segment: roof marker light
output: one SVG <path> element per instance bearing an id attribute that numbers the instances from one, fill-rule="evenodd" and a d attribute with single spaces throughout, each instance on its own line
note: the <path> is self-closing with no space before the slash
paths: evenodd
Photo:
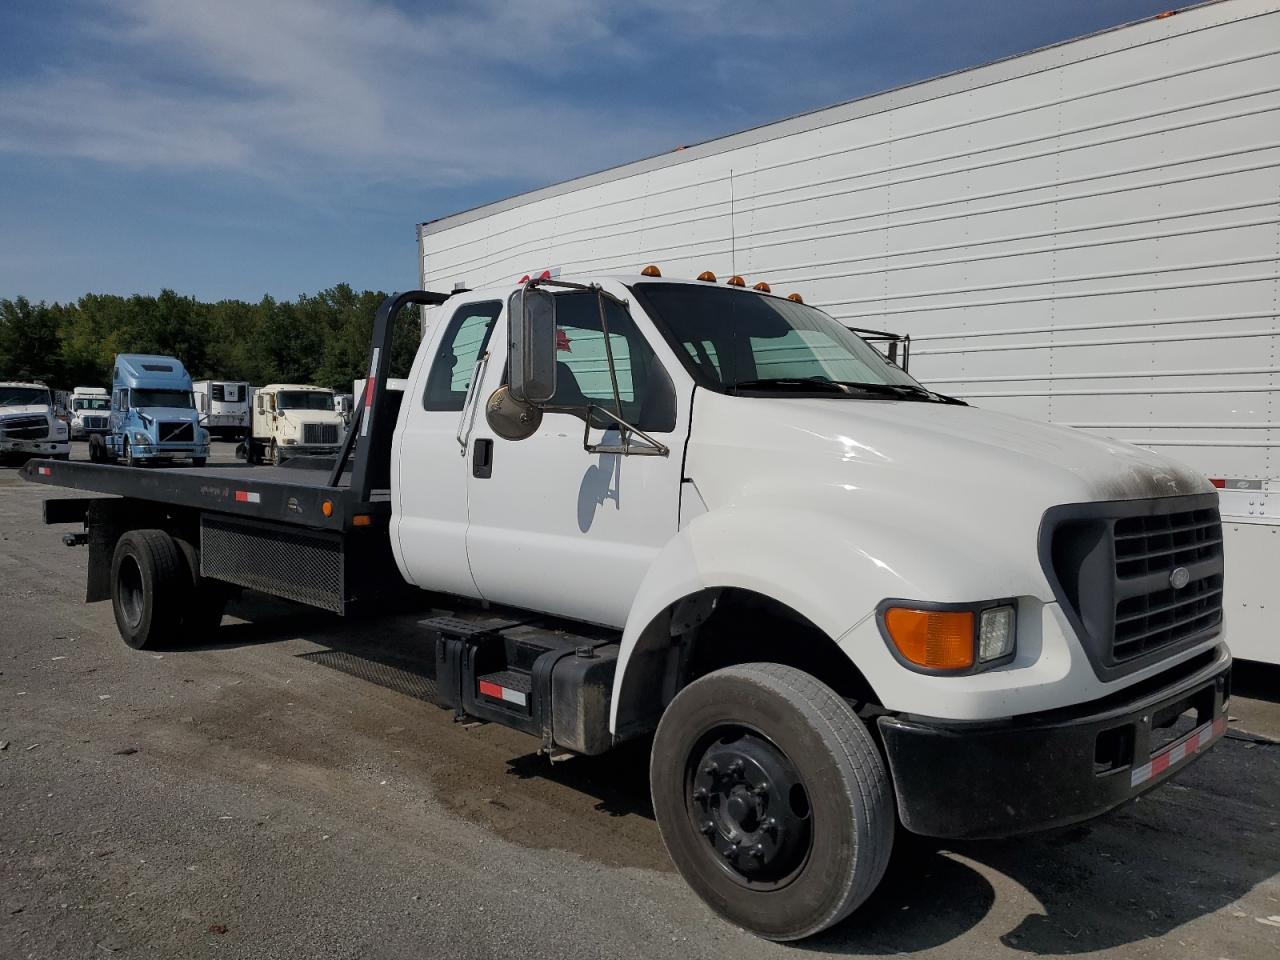
<path id="1" fill-rule="evenodd" d="M 1211 484 L 1216 488 L 1222 489 L 1226 487 L 1226 482 L 1224 478 L 1210 478 Z"/>
<path id="2" fill-rule="evenodd" d="M 552 279 L 551 271 L 548 269 L 542 272 L 537 279 L 544 281 Z"/>
<path id="3" fill-rule="evenodd" d="M 770 285 L 764 281 L 760 281 L 753 286 L 754 290 L 765 293 L 770 293 L 771 291 Z"/>
<path id="4" fill-rule="evenodd" d="M 518 282 L 520 284 L 525 284 L 530 280 L 530 276 L 527 274 L 522 276 Z"/>
<path id="5" fill-rule="evenodd" d="M 787 299 L 793 301 L 797 303 L 803 304 L 804 302 L 802 296 L 798 293 L 792 293 L 788 295 Z"/>
<path id="6" fill-rule="evenodd" d="M 716 275 L 710 271 L 704 271 L 698 275 L 697 280 L 699 281 L 715 283 L 716 281 Z"/>
<path id="7" fill-rule="evenodd" d="M 745 287 L 746 285 L 744 279 L 739 275 L 734 275 L 728 279 L 727 284 L 732 286 Z"/>
<path id="8" fill-rule="evenodd" d="M 657 266 L 652 264 L 643 268 L 640 275 L 647 277 L 659 278 L 662 276 L 661 272 Z"/>

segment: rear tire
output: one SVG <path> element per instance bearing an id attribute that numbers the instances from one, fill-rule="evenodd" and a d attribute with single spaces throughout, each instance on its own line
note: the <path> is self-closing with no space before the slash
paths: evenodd
<path id="1" fill-rule="evenodd" d="M 175 538 L 175 542 L 181 554 L 190 587 L 188 600 L 179 616 L 185 642 L 207 640 L 220 624 L 232 589 L 223 582 L 205 578 L 200 575 L 199 553 L 196 547 L 185 539 Z"/>
<path id="2" fill-rule="evenodd" d="M 191 593 L 190 581 L 185 575 L 184 562 L 173 538 L 162 530 L 142 529 L 127 531 L 117 543 L 112 562 L 111 575 L 112 604 L 119 632 L 127 645 L 135 649 L 154 649 L 162 644 L 172 645 L 175 641 L 182 611 Z"/>
<path id="3" fill-rule="evenodd" d="M 684 688 L 664 711 L 653 744 L 650 773 L 654 810 L 665 846 L 685 881 L 720 917 L 768 940 L 785 941 L 808 937 L 846 918 L 879 884 L 889 860 L 896 820 L 887 770 L 868 731 L 851 707 L 828 687 L 800 670 L 776 664 L 750 663 L 715 671 Z"/>

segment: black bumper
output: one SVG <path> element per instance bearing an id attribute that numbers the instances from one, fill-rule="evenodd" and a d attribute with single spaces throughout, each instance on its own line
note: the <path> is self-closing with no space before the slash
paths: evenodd
<path id="1" fill-rule="evenodd" d="M 1174 679 L 1164 674 L 1112 697 L 1071 709 L 993 723 L 960 723 L 916 717 L 882 716 L 878 721 L 893 778 L 900 818 L 908 831 L 937 838 L 1001 837 L 1069 824 L 1095 817 L 1139 795 L 1180 770 L 1221 736 L 1225 729 L 1231 661 L 1224 645 L 1176 669 Z"/>

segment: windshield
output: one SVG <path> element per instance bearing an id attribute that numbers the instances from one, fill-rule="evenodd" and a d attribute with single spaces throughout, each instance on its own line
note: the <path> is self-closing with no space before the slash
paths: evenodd
<path id="1" fill-rule="evenodd" d="M 333 394 L 325 391 L 281 391 L 277 397 L 277 408 L 283 410 L 305 410 L 333 412 L 334 408 Z"/>
<path id="2" fill-rule="evenodd" d="M 810 383 L 815 390 L 830 384 L 906 387 L 923 391 L 917 382 L 878 351 L 819 310 L 793 301 L 722 287 L 677 284 L 638 283 L 634 290 L 699 383 L 722 392 L 734 392 L 733 388 L 766 389 L 780 382 L 802 387 Z"/>
<path id="3" fill-rule="evenodd" d="M 40 387 L 0 386 L 0 406 L 12 406 L 51 405 L 50 395 L 47 388 Z"/>
<path id="4" fill-rule="evenodd" d="M 131 405 L 135 408 L 155 407 L 162 408 L 194 408 L 193 400 L 191 391 L 168 389 L 148 389 L 134 388 L 131 392 Z"/>
<path id="5" fill-rule="evenodd" d="M 105 397 L 82 398 L 73 398 L 73 408 L 75 411 L 88 410 L 97 411 L 109 409 L 109 399 Z"/>

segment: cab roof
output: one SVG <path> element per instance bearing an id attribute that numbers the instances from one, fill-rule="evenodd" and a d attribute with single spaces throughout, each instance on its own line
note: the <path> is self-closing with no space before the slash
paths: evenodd
<path id="1" fill-rule="evenodd" d="M 330 388 L 316 385 L 296 384 L 268 384 L 258 389 L 258 392 L 273 391 L 310 391 L 334 393 Z"/>
<path id="2" fill-rule="evenodd" d="M 172 357 L 156 355 L 128 354 L 119 354 L 114 365 L 113 383 L 134 388 L 182 388 L 191 389 L 191 378 L 180 361 Z"/>

